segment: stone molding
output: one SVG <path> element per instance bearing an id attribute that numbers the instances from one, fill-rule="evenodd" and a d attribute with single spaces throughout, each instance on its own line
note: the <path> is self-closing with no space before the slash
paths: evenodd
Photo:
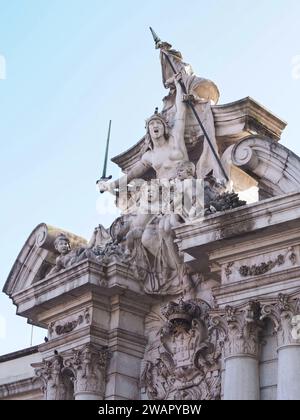
<path id="1" fill-rule="evenodd" d="M 15 398 L 21 399 L 20 396 L 22 395 L 26 395 L 26 399 L 31 399 L 32 396 L 35 399 L 40 399 L 37 397 L 43 398 L 43 394 L 42 394 L 40 385 L 32 378 L 28 378 L 30 379 L 26 379 L 18 381 L 3 385 L 0 385 L 0 400 L 4 399 L 8 399 Z"/>

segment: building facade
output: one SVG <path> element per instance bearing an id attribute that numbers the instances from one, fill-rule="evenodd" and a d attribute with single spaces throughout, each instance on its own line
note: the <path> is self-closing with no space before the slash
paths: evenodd
<path id="1" fill-rule="evenodd" d="M 35 228 L 19 254 L 3 289 L 17 308 L 17 314 L 32 324 L 47 329 L 47 339 L 39 346 L 0 357 L 0 399 L 95 400 L 300 400 L 300 158 L 280 144 L 281 134 L 287 124 L 249 97 L 230 104 L 218 105 L 219 91 L 213 82 L 196 76 L 172 45 L 155 40 L 160 53 L 164 86 L 169 90 L 161 114 L 156 110 L 147 122 L 147 133 L 133 148 L 112 159 L 127 176 L 115 181 L 101 179 L 98 183 L 101 192 L 116 194 L 116 203 L 122 212 L 109 229 L 97 225 L 89 242 L 75 234 L 43 224 Z"/>

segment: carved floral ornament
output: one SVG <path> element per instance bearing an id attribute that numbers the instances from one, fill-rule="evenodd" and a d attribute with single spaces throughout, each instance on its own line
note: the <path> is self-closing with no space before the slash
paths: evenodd
<path id="1" fill-rule="evenodd" d="M 261 319 L 268 319 L 272 321 L 274 328 L 274 332 L 277 336 L 278 346 L 281 346 L 291 344 L 300 344 L 300 300 L 299 293 L 289 296 L 284 294 L 280 294 L 276 302 L 266 303 L 261 306 Z"/>
<path id="2" fill-rule="evenodd" d="M 297 264 L 297 259 L 298 261 L 297 255 L 294 248 L 290 247 L 284 254 L 279 254 L 275 259 L 271 259 L 266 262 L 263 262 L 259 264 L 247 265 L 243 265 L 236 269 L 241 277 L 252 277 L 266 274 L 272 270 L 276 267 L 284 266 L 289 261 L 293 266 Z M 233 273 L 235 262 L 229 262 L 225 267 L 224 271 L 228 281 Z"/>
<path id="3" fill-rule="evenodd" d="M 224 348 L 224 356 L 227 357 L 240 354 L 247 354 L 255 356 L 258 354 L 259 348 L 259 337 L 258 337 L 261 326 L 259 315 L 260 306 L 258 302 L 252 301 L 241 307 L 235 307 L 228 306 L 223 310 L 216 310 L 211 312 L 210 317 L 210 331 L 219 331 L 221 343 Z"/>
<path id="4" fill-rule="evenodd" d="M 264 320 L 268 318 L 272 319 L 275 327 L 274 332 L 278 338 L 278 346 L 290 343 L 300 343 L 300 290 L 299 293 L 289 296 L 280 294 L 278 297 L 261 302 L 251 301 L 236 307 L 228 306 L 223 309 L 210 309 L 206 302 L 199 300 L 193 300 L 185 301 L 181 299 L 177 302 L 171 302 L 161 308 L 161 313 L 166 322 L 162 323 L 153 314 L 150 319 L 149 331 L 156 331 L 149 342 L 145 352 L 145 357 L 142 364 L 141 386 L 149 399 L 159 400 L 168 399 L 219 399 L 221 383 L 221 360 L 222 352 L 225 359 L 234 356 L 249 356 L 257 358 L 262 344 L 261 334 L 264 327 Z"/>
<path id="5" fill-rule="evenodd" d="M 35 380 L 40 380 L 42 384 L 42 389 L 45 399 L 50 400 L 54 400 L 73 399 L 76 393 L 85 392 L 95 393 L 103 398 L 105 391 L 105 380 L 107 364 L 110 358 L 110 354 L 107 348 L 96 348 L 91 345 L 86 345 L 79 349 L 74 349 L 70 352 L 59 354 L 55 351 L 55 356 L 49 360 L 45 360 L 41 363 L 31 364 L 35 369 Z M 74 387 L 72 391 L 72 395 L 69 394 L 67 399 L 68 390 L 64 379 L 67 374 Z"/>
<path id="6" fill-rule="evenodd" d="M 89 308 L 86 308 L 83 313 L 79 315 L 76 319 L 70 318 L 66 320 L 63 324 L 59 324 L 54 322 L 50 324 L 48 329 L 50 338 L 52 338 L 54 334 L 54 333 L 59 336 L 62 335 L 69 333 L 76 329 L 79 326 L 85 323 L 87 326 L 90 322 L 91 317 Z"/>

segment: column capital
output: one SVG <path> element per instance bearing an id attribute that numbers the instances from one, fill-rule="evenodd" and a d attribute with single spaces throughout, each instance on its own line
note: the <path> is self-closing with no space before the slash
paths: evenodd
<path id="1" fill-rule="evenodd" d="M 55 354 L 55 356 L 49 359 L 44 360 L 40 363 L 35 363 L 31 365 L 35 370 L 35 376 L 34 380 L 41 380 L 41 388 L 44 395 L 44 400 L 58 400 L 62 399 L 63 391 L 63 385 L 61 379 L 61 374 L 63 366 L 63 359 L 61 355 Z"/>
<path id="2" fill-rule="evenodd" d="M 257 357 L 259 349 L 259 332 L 261 328 L 259 317 L 260 304 L 255 301 L 251 301 L 246 304 L 237 307 L 227 306 L 223 309 L 210 312 L 210 329 L 215 329 L 219 330 L 223 342 L 225 359 L 232 357 L 246 356 Z"/>
<path id="3" fill-rule="evenodd" d="M 79 348 L 73 349 L 72 352 L 65 357 L 63 363 L 65 368 L 71 369 L 74 374 L 74 392 L 75 396 L 80 393 L 84 393 L 95 394 L 99 396 L 99 398 L 104 398 L 105 392 L 105 380 L 107 364 L 110 357 L 110 353 L 106 347 L 97 347 L 90 344 L 87 344 Z"/>
<path id="4" fill-rule="evenodd" d="M 277 334 L 278 346 L 280 348 L 289 345 L 300 345 L 300 292 L 299 294 L 293 295 L 279 294 L 276 300 L 262 305 L 261 313 L 261 319 L 269 319 L 273 322 L 275 333 Z"/>

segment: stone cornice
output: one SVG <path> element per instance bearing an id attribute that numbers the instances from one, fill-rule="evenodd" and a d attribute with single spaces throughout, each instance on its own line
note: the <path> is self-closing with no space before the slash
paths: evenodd
<path id="1" fill-rule="evenodd" d="M 40 384 L 32 378 L 28 378 L 30 379 L 26 379 L 3 385 L 0 385 L 0 400 L 3 399 L 15 398 L 22 399 L 21 396 L 23 394 L 34 394 L 35 400 L 38 397 L 43 400 L 43 393 L 42 395 Z M 30 399 L 30 397 L 26 396 L 26 399 Z"/>
<path id="2" fill-rule="evenodd" d="M 213 289 L 213 295 L 218 304 L 223 306 L 230 302 L 236 302 L 236 304 L 255 298 L 260 299 L 264 299 L 266 295 L 271 299 L 275 299 L 278 293 L 285 291 L 287 293 L 291 293 L 299 288 L 300 267 L 295 267 L 278 272 L 270 273 L 264 276 L 258 276 L 230 284 L 220 285 Z"/>
<path id="3" fill-rule="evenodd" d="M 29 348 L 24 349 L 14 352 L 0 356 L 0 363 L 3 363 L 8 361 L 13 360 L 27 356 L 38 352 L 38 346 L 34 346 Z"/>
<path id="4" fill-rule="evenodd" d="M 151 302 L 154 300 L 149 296 L 145 295 L 138 281 L 134 279 L 129 275 L 127 267 L 117 264 L 109 266 L 105 274 L 102 266 L 92 261 L 86 260 L 72 267 L 41 281 L 22 291 L 12 296 L 14 302 L 18 308 L 18 314 L 25 316 L 33 321 L 42 310 L 49 311 L 49 306 L 57 305 L 63 303 L 65 296 L 72 293 L 74 300 L 81 297 L 85 291 L 89 291 L 99 295 L 108 297 L 120 294 L 133 297 L 138 296 L 143 296 L 143 302 Z"/>
<path id="5" fill-rule="evenodd" d="M 145 349 L 147 342 L 146 337 L 135 334 L 129 334 L 125 331 L 120 329 L 115 329 L 110 333 L 109 348 L 112 352 L 122 352 L 128 355 L 130 355 L 141 359 L 144 355 Z"/>
<path id="6" fill-rule="evenodd" d="M 243 207 L 227 211 L 205 218 L 200 222 L 187 225 L 182 225 L 175 229 L 178 244 L 181 250 L 191 255 L 196 258 L 200 255 L 207 252 L 212 251 L 223 243 L 226 245 L 242 244 L 255 238 L 256 241 L 264 237 L 268 234 L 274 234 L 282 232 L 286 232 L 288 228 L 293 229 L 296 223 L 300 218 L 300 193 L 293 193 L 284 196 L 269 199 Z"/>

